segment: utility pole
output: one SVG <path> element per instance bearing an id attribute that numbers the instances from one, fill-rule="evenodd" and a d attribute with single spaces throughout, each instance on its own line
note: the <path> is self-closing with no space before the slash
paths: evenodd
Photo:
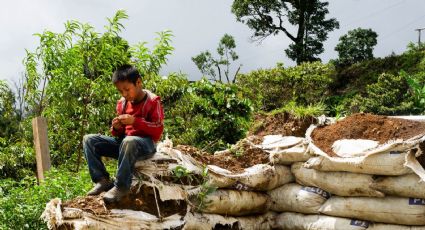
<path id="1" fill-rule="evenodd" d="M 425 28 L 417 28 L 419 29 L 415 29 L 415 31 L 418 31 L 418 48 L 422 47 L 421 46 L 421 31 L 424 30 L 425 30 Z"/>

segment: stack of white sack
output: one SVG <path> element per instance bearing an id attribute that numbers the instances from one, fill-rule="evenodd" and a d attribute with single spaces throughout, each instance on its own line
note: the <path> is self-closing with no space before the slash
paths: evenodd
<path id="1" fill-rule="evenodd" d="M 159 205 L 162 202 L 169 204 L 182 204 L 180 206 L 186 209 L 187 205 L 185 204 L 187 196 L 186 188 L 181 185 L 163 182 L 157 179 L 161 176 L 165 176 L 170 174 L 169 169 L 171 165 L 177 164 L 177 160 L 170 157 L 163 152 L 164 143 L 161 143 L 158 147 L 158 152 L 150 159 L 136 163 L 136 175 L 133 179 L 132 187 L 131 191 L 139 190 L 143 187 L 156 193 L 155 198 L 158 205 L 152 213 L 128 209 L 119 209 L 115 208 L 108 210 L 100 197 L 96 197 L 89 199 L 91 204 L 84 203 L 81 208 L 68 207 L 58 198 L 53 199 L 48 202 L 41 218 L 45 220 L 49 229 L 114 229 L 118 230 L 125 229 L 181 229 L 185 223 L 183 214 L 178 210 L 173 214 L 164 216 L 163 212 L 165 207 Z M 91 205 L 95 206 L 103 205 L 105 211 L 99 214 L 92 211 Z M 146 197 L 140 197 L 139 202 L 143 202 Z M 142 181 L 141 175 L 144 177 Z"/>
<path id="2" fill-rule="evenodd" d="M 186 223 L 184 229 L 213 229 L 218 227 L 222 227 L 234 229 L 273 229 L 276 221 L 276 213 L 270 210 L 272 202 L 268 193 L 277 188 L 295 181 L 289 165 L 274 164 L 268 160 L 269 162 L 262 164 L 257 164 L 247 168 L 244 168 L 242 172 L 234 172 L 216 165 L 206 165 L 190 156 L 194 154 L 184 153 L 175 149 L 170 150 L 169 155 L 178 159 L 181 166 L 193 173 L 198 175 L 207 172 L 205 181 L 202 185 L 188 191 L 188 202 L 190 205 L 190 210 L 186 216 Z M 263 153 L 271 155 L 265 150 L 276 150 L 283 151 L 303 143 L 305 138 L 274 136 L 266 136 L 262 144 L 258 145 L 253 144 L 249 138 L 240 141 L 250 148 L 262 149 Z M 216 158 L 225 155 L 229 156 L 229 150 L 215 152 Z M 244 157 L 243 151 L 239 157 Z M 305 150 L 300 153 L 304 154 Z"/>
<path id="3" fill-rule="evenodd" d="M 286 185 L 269 192 L 274 202 L 271 209 L 282 213 L 277 215 L 275 225 L 278 229 L 304 229 L 308 230 L 325 229 L 425 229 L 425 171 L 416 158 L 422 154 L 419 146 L 425 139 L 423 134 L 407 140 L 396 140 L 380 145 L 368 140 L 343 140 L 335 142 L 333 149 L 338 156 L 333 158 L 317 147 L 311 138 L 311 134 L 316 127 L 312 126 L 306 131 L 306 140 L 308 144 L 307 152 L 311 157 L 306 161 L 292 164 L 291 169 L 296 179 L 296 184 Z"/>

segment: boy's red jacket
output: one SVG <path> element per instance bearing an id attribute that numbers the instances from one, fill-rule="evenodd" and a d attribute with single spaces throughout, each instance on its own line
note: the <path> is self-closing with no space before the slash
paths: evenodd
<path id="1" fill-rule="evenodd" d="M 162 106 L 160 101 L 160 97 L 156 95 L 148 90 L 143 91 L 147 94 L 146 99 L 139 103 L 135 104 L 128 101 L 126 102 L 125 111 L 123 111 L 125 99 L 123 98 L 118 101 L 116 108 L 118 115 L 125 114 L 133 115 L 136 119 L 132 125 L 125 125 L 120 129 L 116 130 L 111 127 L 111 132 L 113 136 L 121 136 L 125 135 L 130 136 L 151 137 L 154 142 L 159 141 L 163 132 L 163 123 L 164 115 Z"/>

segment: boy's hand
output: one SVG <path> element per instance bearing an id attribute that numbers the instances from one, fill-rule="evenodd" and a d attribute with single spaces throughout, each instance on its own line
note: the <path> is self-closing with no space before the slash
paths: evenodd
<path id="1" fill-rule="evenodd" d="M 118 118 L 121 123 L 125 125 L 131 125 L 133 124 L 135 119 L 134 116 L 127 114 L 122 114 L 124 115 L 120 115 Z"/>
<path id="2" fill-rule="evenodd" d="M 122 124 L 118 118 L 119 117 L 115 117 L 112 121 L 112 126 L 115 127 L 113 128 L 117 130 L 121 128 L 122 126 Z"/>

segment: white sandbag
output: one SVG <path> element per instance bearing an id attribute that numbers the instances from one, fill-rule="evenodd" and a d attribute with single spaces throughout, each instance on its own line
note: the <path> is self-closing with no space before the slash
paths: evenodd
<path id="1" fill-rule="evenodd" d="M 368 230 L 425 230 L 425 226 L 414 226 L 396 225 L 386 224 L 378 223 L 374 223 L 369 226 Z"/>
<path id="2" fill-rule="evenodd" d="M 299 144 L 304 141 L 304 138 L 300 137 L 291 136 L 273 135 L 267 135 L 266 137 L 265 135 L 262 144 L 256 146 L 264 150 L 281 150 L 289 148 L 298 144 Z"/>
<path id="3" fill-rule="evenodd" d="M 356 196 L 379 197 L 384 197 L 385 195 L 381 192 L 371 188 L 370 185 L 373 181 L 372 175 L 365 174 L 361 174 L 345 172 L 323 172 L 313 169 L 308 169 L 303 167 L 303 163 L 296 163 L 292 165 L 291 171 L 295 176 L 297 183 L 308 186 L 318 187 L 326 191 L 339 196 Z"/>
<path id="4" fill-rule="evenodd" d="M 425 225 L 425 200 L 417 198 L 408 198 L 394 197 L 390 196 L 382 198 L 354 197 L 339 197 L 333 196 L 325 202 L 318 212 L 328 215 L 350 218 L 362 219 L 375 222 L 406 225 Z"/>
<path id="5" fill-rule="evenodd" d="M 248 191 L 226 190 L 220 189 L 208 194 L 203 197 L 202 190 L 198 189 L 188 192 L 192 195 L 189 196 L 190 203 L 194 210 L 199 210 L 205 213 L 226 215 L 239 216 L 254 214 L 266 213 L 269 209 L 269 198 L 266 194 Z"/>
<path id="6" fill-rule="evenodd" d="M 425 182 L 421 180 L 419 176 L 415 174 L 409 174 L 401 176 L 382 177 L 375 179 L 371 186 L 371 187 L 384 193 L 390 195 L 404 197 L 422 198 L 425 199 Z"/>
<path id="7" fill-rule="evenodd" d="M 344 172 L 348 172 L 368 174 L 379 175 L 402 175 L 412 173 L 411 169 L 405 166 L 407 152 L 391 151 L 384 152 L 361 157 L 344 158 L 336 157 L 330 157 L 324 156 L 312 157 L 306 162 L 305 167 L 315 169 L 322 171 L 337 172 L 337 171 Z"/>
<path id="8" fill-rule="evenodd" d="M 411 138 L 407 140 L 398 139 L 394 140 L 391 140 L 384 144 L 379 145 L 375 148 L 369 149 L 362 153 L 361 154 L 366 156 L 384 152 L 395 151 L 401 151 L 399 152 L 407 151 L 416 147 L 420 143 L 425 141 L 425 133 Z M 327 156 L 329 155 L 315 145 L 311 137 L 311 135 L 316 127 L 318 126 L 312 125 L 306 130 L 306 137 L 305 141 L 309 143 L 309 149 L 313 155 L 318 155 L 323 156 Z"/>
<path id="9" fill-rule="evenodd" d="M 274 164 L 278 164 L 289 165 L 295 162 L 304 162 L 308 160 L 312 156 L 308 153 L 306 144 L 300 144 L 293 147 L 287 149 L 281 150 L 277 150 L 269 151 L 270 155 L 270 162 Z"/>
<path id="10" fill-rule="evenodd" d="M 265 164 L 260 164 L 247 168 L 241 173 L 234 173 L 225 169 L 212 165 L 208 165 L 208 170 L 210 178 L 209 184 L 220 188 L 232 188 L 240 190 L 250 190 L 267 191 L 288 183 L 293 182 L 295 178 L 291 172 L 290 168 L 288 166 L 278 165 L 273 166 Z"/>
<path id="11" fill-rule="evenodd" d="M 281 165 L 258 164 L 251 167 L 247 168 L 241 173 L 235 173 L 214 165 L 207 165 L 208 173 L 208 184 L 214 187 L 223 188 L 229 188 L 241 190 L 250 190 L 267 191 L 293 181 L 294 179 L 289 167 Z M 202 174 L 204 165 L 193 158 L 189 155 L 176 150 L 170 150 L 169 154 L 179 160 L 179 165 L 185 168 L 189 171 L 195 174 Z"/>
<path id="12" fill-rule="evenodd" d="M 185 222 L 184 230 L 210 230 L 218 228 L 232 229 L 263 230 L 272 229 L 274 226 L 274 222 L 276 214 L 272 212 L 268 212 L 261 215 L 240 217 L 222 216 L 223 215 L 200 213 L 194 213 L 188 212 L 185 217 Z"/>
<path id="13" fill-rule="evenodd" d="M 342 157 L 348 157 L 363 156 L 367 150 L 375 148 L 378 146 L 379 142 L 371 140 L 361 139 L 341 139 L 343 140 L 338 140 L 333 143 L 332 148 L 333 151 L 337 156 Z"/>
<path id="14" fill-rule="evenodd" d="M 369 222 L 365 221 L 355 220 L 345 218 L 320 215 L 307 215 L 296 213 L 286 212 L 279 214 L 276 218 L 276 228 L 286 230 L 363 230 L 368 229 Z"/>
<path id="15" fill-rule="evenodd" d="M 413 148 L 417 148 L 418 144 L 425 141 L 425 134 L 418 135 L 407 140 L 398 139 L 396 140 L 391 140 L 384 144 L 379 145 L 375 148 L 369 149 L 362 153 L 358 157 L 346 158 L 331 157 L 322 150 L 316 146 L 311 137 L 311 135 L 316 126 L 312 125 L 306 132 L 306 140 L 309 144 L 308 148 L 310 152 L 310 154 L 319 156 L 319 158 L 311 158 L 305 166 L 309 168 L 314 168 L 323 171 L 343 171 L 361 173 L 380 175 L 403 175 L 413 172 L 408 168 L 404 167 L 407 163 L 407 153 Z M 374 155 L 378 155 L 379 156 L 371 157 Z"/>
<path id="16" fill-rule="evenodd" d="M 313 187 L 303 186 L 293 183 L 287 184 L 268 192 L 270 199 L 271 203 L 270 210 L 280 212 L 289 212 L 310 213 L 314 214 L 317 213 L 323 203 L 329 198 L 331 194 L 319 188 Z"/>
<path id="17" fill-rule="evenodd" d="M 94 229 L 109 229 L 113 230 L 132 229 L 169 229 L 180 228 L 185 224 L 182 216 L 177 214 L 160 219 L 155 216 L 145 212 L 140 211 L 112 209 L 110 214 L 98 216 L 80 209 L 72 208 L 61 208 L 61 200 L 56 198 L 47 203 L 46 208 L 41 217 L 47 224 L 49 229 L 73 229 L 77 230 Z"/>

